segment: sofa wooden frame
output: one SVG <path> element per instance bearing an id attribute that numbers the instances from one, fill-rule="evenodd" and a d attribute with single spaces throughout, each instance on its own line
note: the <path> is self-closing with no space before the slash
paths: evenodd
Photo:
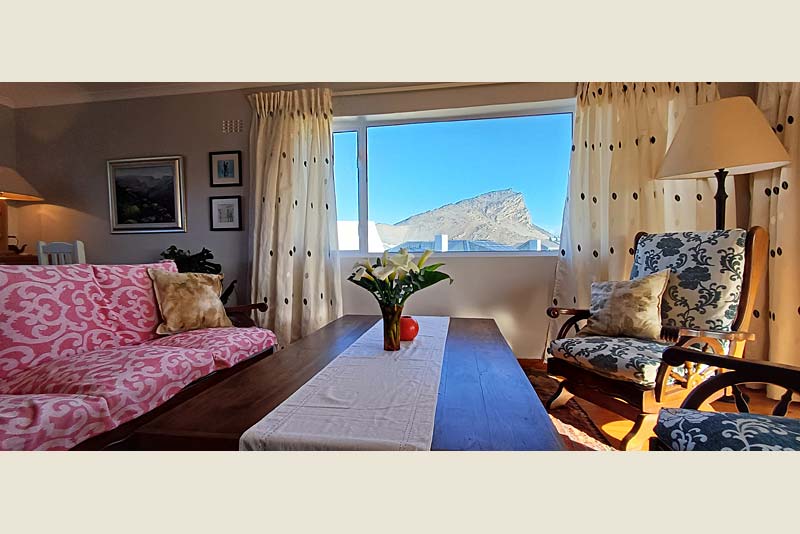
<path id="1" fill-rule="evenodd" d="M 775 416 L 786 416 L 790 404 L 794 395 L 800 395 L 800 368 L 768 362 L 746 360 L 714 355 L 694 350 L 677 347 L 672 347 L 664 351 L 663 360 L 673 366 L 684 365 L 688 363 L 713 366 L 729 371 L 710 378 L 694 389 L 687 395 L 680 407 L 686 409 L 697 410 L 708 407 L 710 400 L 728 388 L 732 390 L 737 410 L 741 413 L 750 413 L 747 397 L 738 386 L 755 383 L 775 385 L 787 389 L 774 406 L 771 414 Z M 650 442 L 650 450 L 672 450 L 657 437 L 651 437 Z"/>
<path id="2" fill-rule="evenodd" d="M 273 346 L 229 368 L 215 371 L 189 384 L 163 404 L 115 428 L 92 437 L 76 445 L 70 450 L 128 450 L 135 449 L 135 444 L 131 443 L 131 438 L 136 430 L 167 411 L 192 398 L 210 387 L 233 375 L 244 371 L 253 364 L 272 354 L 275 350 Z M 225 308 L 228 316 L 235 327 L 249 327 L 256 326 L 253 317 L 253 312 L 267 312 L 267 305 L 263 303 L 250 304 Z"/>
<path id="3" fill-rule="evenodd" d="M 549 374 L 563 379 L 555 393 L 545 405 L 548 410 L 561 406 L 575 395 L 635 422 L 632 429 L 622 440 L 622 450 L 645 449 L 661 407 L 679 407 L 694 388 L 718 371 L 716 367 L 701 366 L 690 361 L 685 364 L 685 374 L 676 372 L 676 367 L 663 360 L 658 370 L 654 387 L 648 388 L 637 383 L 609 378 L 561 359 L 550 357 L 547 362 L 547 370 Z M 664 326 L 661 333 L 662 339 L 682 348 L 699 344 L 707 352 L 741 358 L 747 341 L 755 340 L 755 335 L 747 331 L 752 314 L 758 289 L 766 266 L 769 241 L 768 233 L 764 228 L 755 226 L 747 232 L 743 281 L 738 310 L 730 331 L 720 331 Z M 588 318 L 590 313 L 587 309 L 549 307 L 546 314 L 552 318 L 568 316 L 558 333 L 556 339 L 567 337 L 571 330 L 579 331 L 579 322 Z M 640 238 L 648 234 L 641 232 L 635 236 L 634 249 L 638 246 Z M 728 350 L 724 350 L 724 341 L 730 342 Z M 714 399 L 722 395 L 718 391 Z"/>

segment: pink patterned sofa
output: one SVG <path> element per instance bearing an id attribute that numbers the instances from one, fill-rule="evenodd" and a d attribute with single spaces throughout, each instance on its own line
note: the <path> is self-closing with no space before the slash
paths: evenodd
<path id="1" fill-rule="evenodd" d="M 228 309 L 234 324 L 250 326 L 199 330 L 163 337 L 154 334 L 160 319 L 151 281 L 146 272 L 148 267 L 176 271 L 173 261 L 155 264 L 127 265 L 0 266 L 0 450 L 48 450 L 69 449 L 88 439 L 108 432 L 151 412 L 199 379 L 271 352 L 276 340 L 271 331 L 255 327 L 249 315 L 255 309 L 263 310 L 263 304 Z"/>

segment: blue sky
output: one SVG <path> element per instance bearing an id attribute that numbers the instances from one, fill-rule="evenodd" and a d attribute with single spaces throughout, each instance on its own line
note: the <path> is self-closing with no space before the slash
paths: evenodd
<path id="1" fill-rule="evenodd" d="M 557 234 L 560 230 L 568 177 L 572 129 L 572 115 L 568 114 L 471 120 L 375 127 L 368 128 L 369 196 L 369 220 L 393 224 L 415 214 L 490 191 L 510 188 L 523 194 L 534 223 Z M 334 134 L 334 156 L 338 219 L 343 220 L 358 220 L 358 194 L 355 132 Z"/>

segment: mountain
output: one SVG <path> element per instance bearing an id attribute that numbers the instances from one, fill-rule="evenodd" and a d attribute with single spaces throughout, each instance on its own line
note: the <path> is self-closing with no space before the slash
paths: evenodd
<path id="1" fill-rule="evenodd" d="M 533 239 L 546 240 L 553 240 L 554 236 L 542 228 L 533 224 L 522 194 L 509 189 L 487 193 L 415 215 L 393 225 L 378 223 L 376 227 L 384 245 L 390 248 L 407 241 L 433 241 L 435 234 L 447 234 L 450 240 L 488 240 L 507 245 L 517 245 Z"/>

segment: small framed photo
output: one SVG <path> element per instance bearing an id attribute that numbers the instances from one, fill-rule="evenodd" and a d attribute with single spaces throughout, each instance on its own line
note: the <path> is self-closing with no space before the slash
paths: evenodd
<path id="1" fill-rule="evenodd" d="M 242 174 L 241 151 L 227 151 L 225 152 L 213 152 L 209 153 L 210 174 L 210 185 L 213 187 L 219 187 L 242 186 Z"/>
<path id="2" fill-rule="evenodd" d="M 215 231 L 238 230 L 242 230 L 241 210 L 242 196 L 220 196 L 218 197 L 210 197 L 210 230 Z"/>
<path id="3" fill-rule="evenodd" d="M 119 233 L 186 232 L 184 181 L 182 155 L 108 160 L 107 166 L 111 233 Z"/>

